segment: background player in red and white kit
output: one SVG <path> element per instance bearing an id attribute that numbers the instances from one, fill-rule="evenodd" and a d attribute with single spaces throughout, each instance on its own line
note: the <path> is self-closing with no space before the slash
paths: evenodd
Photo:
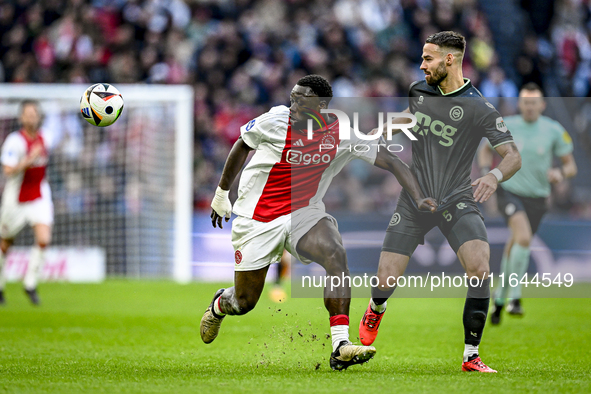
<path id="1" fill-rule="evenodd" d="M 210 343 L 215 339 L 225 315 L 242 315 L 253 309 L 257 303 L 263 289 L 269 265 L 279 261 L 285 248 L 303 263 L 316 262 L 324 267 L 328 276 L 349 275 L 345 250 L 334 218 L 326 213 L 322 199 L 333 177 L 352 159 L 360 158 L 371 164 L 392 172 L 422 210 L 436 210 L 436 203 L 431 199 L 424 199 L 414 176 L 407 165 L 383 146 L 379 150 L 376 141 L 361 140 L 352 133 L 349 140 L 339 140 L 339 124 L 337 119 L 317 113 L 328 106 L 333 91 L 328 81 L 318 75 L 309 75 L 300 79 L 291 92 L 291 107 L 278 106 L 241 127 L 241 136 L 231 150 L 212 204 L 212 224 L 222 226 L 222 216 L 228 221 L 233 208 L 227 195 L 228 191 L 252 149 L 256 152 L 242 173 L 237 200 L 232 211 L 237 215 L 232 224 L 232 241 L 235 251 L 235 278 L 233 287 L 218 290 L 201 321 L 200 333 L 204 343 Z M 353 345 L 349 340 L 349 312 L 351 289 L 347 285 L 332 289 L 327 287 L 324 292 L 324 302 L 330 316 L 333 351 L 330 358 L 331 369 L 339 370 L 368 361 L 375 353 L 375 347 Z M 314 131 L 312 140 L 307 138 L 307 113 L 315 113 L 323 118 L 324 126 Z M 367 149 L 348 149 L 361 144 Z"/>
<path id="2" fill-rule="evenodd" d="M 27 224 L 32 226 L 35 239 L 23 283 L 25 291 L 32 303 L 39 304 L 39 299 L 37 293 L 38 272 L 44 261 L 44 250 L 51 241 L 51 228 L 53 221 L 53 206 L 50 187 L 45 178 L 46 167 L 48 162 L 48 155 L 45 142 L 40 132 L 41 114 L 39 104 L 32 100 L 24 100 L 21 105 L 20 119 L 22 126 L 21 130 L 10 133 L 2 146 L 1 161 L 7 179 L 3 193 L 0 211 L 0 298 L 4 303 L 4 289 L 6 280 L 4 266 L 7 253 L 16 236 Z"/>

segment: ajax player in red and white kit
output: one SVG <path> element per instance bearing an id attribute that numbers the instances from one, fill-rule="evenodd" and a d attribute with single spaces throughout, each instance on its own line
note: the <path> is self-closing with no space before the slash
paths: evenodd
<path id="1" fill-rule="evenodd" d="M 291 92 L 291 107 L 278 106 L 241 127 L 241 136 L 234 145 L 227 159 L 219 185 L 212 203 L 212 225 L 222 227 L 222 218 L 229 220 L 232 209 L 228 191 L 251 151 L 255 149 L 255 154 L 243 171 L 233 212 L 237 215 L 232 224 L 232 241 L 235 252 L 235 280 L 232 288 L 218 290 L 201 321 L 200 333 L 204 343 L 210 343 L 216 338 L 225 315 L 242 315 L 253 309 L 259 300 L 270 264 L 279 262 L 284 249 L 304 263 L 316 262 L 325 268 L 327 276 L 349 275 L 345 250 L 334 218 L 326 213 L 322 199 L 332 180 L 348 162 L 356 158 L 392 172 L 413 197 L 419 209 L 434 211 L 437 205 L 434 200 L 423 198 L 417 181 L 407 165 L 383 146 L 379 149 L 377 141 L 361 140 L 351 131 L 351 138 L 340 140 L 338 120 L 326 114 L 320 115 L 320 110 L 326 108 L 332 96 L 332 88 L 326 79 L 316 75 L 309 75 L 300 79 Z M 333 288 L 325 287 L 324 304 L 330 315 L 333 351 L 330 358 L 330 367 L 336 370 L 346 369 L 350 365 L 363 363 L 372 358 L 376 351 L 373 346 L 355 346 L 349 340 L 349 311 L 351 291 L 350 285 Z M 314 111 L 325 123 L 313 132 L 312 140 L 307 137 L 307 114 Z"/>
<path id="2" fill-rule="evenodd" d="M 0 212 L 0 298 L 4 303 L 4 289 L 6 280 L 4 266 L 8 250 L 13 243 L 16 236 L 27 224 L 32 226 L 35 238 L 24 280 L 24 288 L 32 303 L 38 304 L 37 283 L 38 272 L 44 261 L 44 250 L 51 241 L 51 228 L 53 221 L 53 206 L 50 187 L 45 178 L 45 174 L 48 158 L 45 142 L 39 130 L 41 119 L 40 109 L 38 103 L 32 100 L 25 100 L 21 105 L 20 119 L 22 124 L 22 129 L 9 134 L 2 146 L 0 159 L 3 167 L 4 174 L 7 178 L 2 197 Z"/>

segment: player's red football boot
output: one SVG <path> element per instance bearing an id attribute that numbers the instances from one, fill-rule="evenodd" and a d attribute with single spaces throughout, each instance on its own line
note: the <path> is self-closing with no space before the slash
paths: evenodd
<path id="1" fill-rule="evenodd" d="M 463 361 L 462 367 L 462 371 L 469 372 L 473 372 L 473 371 L 477 372 L 490 373 L 497 373 L 497 371 L 489 367 L 483 363 L 480 357 L 478 357 L 470 361 L 464 362 Z"/>
<path id="2" fill-rule="evenodd" d="M 377 336 L 380 323 L 385 311 L 382 313 L 378 313 L 374 312 L 371 308 L 371 300 L 370 304 L 364 314 L 359 326 L 359 334 L 360 340 L 363 345 L 368 346 L 372 344 Z"/>

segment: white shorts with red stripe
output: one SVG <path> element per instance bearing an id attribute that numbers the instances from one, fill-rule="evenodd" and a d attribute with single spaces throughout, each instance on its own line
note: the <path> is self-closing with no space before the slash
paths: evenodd
<path id="1" fill-rule="evenodd" d="M 13 204 L 3 204 L 0 208 L 0 236 L 4 239 L 13 239 L 27 224 L 31 226 L 38 224 L 43 224 L 51 226 L 53 224 L 54 214 L 53 204 L 51 198 L 43 197 L 30 202 Z"/>
<path id="2" fill-rule="evenodd" d="M 327 218 L 337 225 L 336 219 L 317 206 L 308 206 L 290 214 L 281 216 L 269 222 L 263 222 L 241 216 L 236 217 L 232 224 L 232 242 L 235 252 L 235 271 L 254 271 L 280 261 L 283 251 L 287 250 L 290 254 L 306 264 L 313 262 L 298 254 L 296 248 L 298 241 L 314 226 L 323 218 Z"/>

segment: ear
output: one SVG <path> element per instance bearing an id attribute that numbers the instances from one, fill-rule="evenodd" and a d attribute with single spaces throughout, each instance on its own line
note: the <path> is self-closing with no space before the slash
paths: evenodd
<path id="1" fill-rule="evenodd" d="M 318 106 L 319 109 L 323 109 L 327 108 L 327 101 L 325 100 L 320 100 Z"/>
<path id="2" fill-rule="evenodd" d="M 446 56 L 446 66 L 451 66 L 453 64 L 454 60 L 454 55 L 452 53 L 448 53 Z"/>

